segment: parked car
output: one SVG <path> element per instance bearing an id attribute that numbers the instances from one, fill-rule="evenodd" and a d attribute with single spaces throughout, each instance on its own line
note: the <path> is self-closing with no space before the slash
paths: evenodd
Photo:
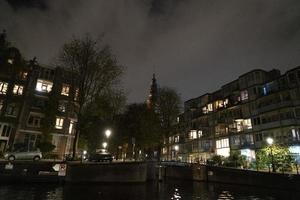
<path id="1" fill-rule="evenodd" d="M 38 149 L 34 149 L 36 150 L 19 150 L 12 152 L 8 152 L 4 154 L 5 159 L 10 160 L 8 161 L 19 160 L 32 160 L 37 161 L 41 159 L 42 158 L 42 154 L 40 150 Z"/>
<path id="2" fill-rule="evenodd" d="M 113 158 L 113 157 L 110 153 L 102 151 L 98 152 L 97 152 L 89 155 L 88 160 L 88 161 L 101 162 L 112 162 Z"/>

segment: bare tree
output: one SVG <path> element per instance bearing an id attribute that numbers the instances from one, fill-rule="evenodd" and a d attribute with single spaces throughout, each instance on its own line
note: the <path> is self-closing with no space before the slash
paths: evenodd
<path id="1" fill-rule="evenodd" d="M 159 87 L 158 101 L 157 105 L 158 113 L 160 117 L 162 130 L 164 135 L 167 136 L 172 130 L 173 125 L 175 124 L 178 116 L 180 112 L 181 100 L 180 96 L 175 89 L 174 89 L 167 87 L 161 87 L 160 89 Z"/>
<path id="2" fill-rule="evenodd" d="M 101 41 L 95 40 L 88 35 L 81 38 L 75 38 L 63 45 L 57 61 L 60 66 L 70 70 L 72 75 L 72 85 L 76 85 L 79 92 L 78 95 L 78 100 L 79 108 L 77 111 L 78 120 L 73 147 L 73 158 L 76 156 L 77 144 L 79 136 L 79 131 L 81 126 L 82 116 L 87 106 L 97 98 L 106 92 L 111 88 L 118 83 L 123 72 L 123 67 L 118 64 L 116 59 L 113 55 L 110 48 L 107 46 L 103 45 Z"/>

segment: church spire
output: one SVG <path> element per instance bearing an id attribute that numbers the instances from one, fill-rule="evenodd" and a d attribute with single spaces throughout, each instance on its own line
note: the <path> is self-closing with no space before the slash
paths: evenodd
<path id="1" fill-rule="evenodd" d="M 150 91 L 147 101 L 147 106 L 149 109 L 153 109 L 157 103 L 158 93 L 158 88 L 156 79 L 155 74 L 154 72 L 153 74 L 152 80 L 151 84 Z"/>

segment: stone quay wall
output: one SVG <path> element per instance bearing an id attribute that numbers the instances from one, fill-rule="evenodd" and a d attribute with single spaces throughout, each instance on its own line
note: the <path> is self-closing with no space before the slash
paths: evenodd
<path id="1" fill-rule="evenodd" d="M 162 164 L 161 173 L 163 178 L 175 178 L 189 180 L 210 182 L 214 182 L 228 184 L 235 184 L 266 187 L 275 188 L 296 189 L 298 190 L 300 186 L 300 175 L 292 174 L 284 174 L 263 172 L 248 170 L 220 167 L 203 165 L 195 164 L 188 164 L 179 166 L 174 165 Z"/>

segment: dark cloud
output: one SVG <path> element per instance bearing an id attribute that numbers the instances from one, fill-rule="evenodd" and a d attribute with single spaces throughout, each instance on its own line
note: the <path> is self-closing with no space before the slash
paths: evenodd
<path id="1" fill-rule="evenodd" d="M 7 29 L 10 38 L 22 51 L 28 57 L 37 56 L 42 63 L 51 63 L 60 46 L 74 35 L 81 35 L 88 32 L 97 37 L 105 32 L 105 41 L 111 45 L 121 64 L 128 66 L 124 81 L 125 88 L 129 91 L 129 101 L 144 101 L 147 95 L 152 72 L 156 71 L 160 85 L 166 85 L 177 88 L 185 100 L 219 88 L 223 84 L 254 68 L 262 68 L 268 70 L 275 68 L 285 71 L 300 64 L 300 2 L 296 0 L 242 0 L 211 1 L 205 0 L 86 0 L 52 0 L 44 1 L 40 4 L 36 4 L 37 1 L 30 0 L 34 3 L 11 6 L 7 1 L 0 1 L 0 24 Z"/>

